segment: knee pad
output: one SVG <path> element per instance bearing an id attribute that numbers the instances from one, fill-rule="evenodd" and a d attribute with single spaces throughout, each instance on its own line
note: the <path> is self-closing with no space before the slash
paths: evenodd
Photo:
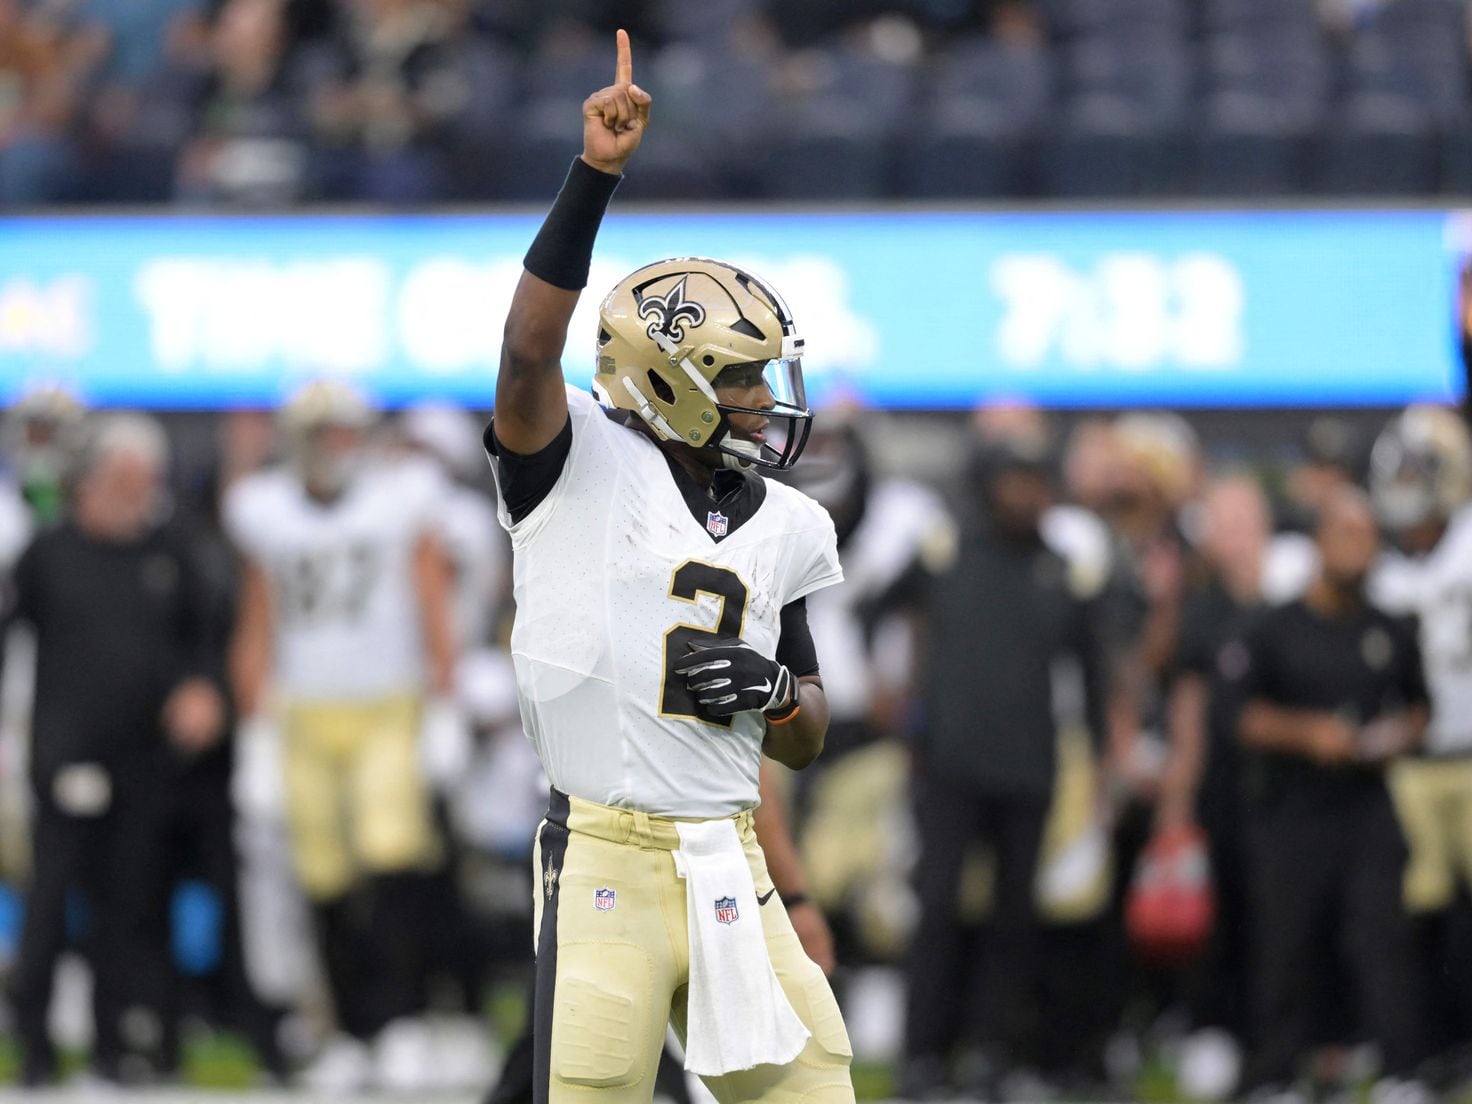
<path id="1" fill-rule="evenodd" d="M 644 949 L 630 944 L 573 943 L 559 945 L 551 1038 L 551 1070 L 553 1078 L 568 1085 L 607 1089 L 632 1086 L 650 1076 L 662 1044 L 668 1015 L 668 1002 L 654 1000 L 652 959 Z"/>

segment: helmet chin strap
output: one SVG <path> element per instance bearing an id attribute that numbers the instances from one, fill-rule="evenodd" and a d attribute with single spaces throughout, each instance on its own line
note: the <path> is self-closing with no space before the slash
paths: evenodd
<path id="1" fill-rule="evenodd" d="M 724 449 L 718 449 L 721 457 L 722 468 L 743 472 L 749 471 L 755 466 L 752 462 L 744 459 Z"/>

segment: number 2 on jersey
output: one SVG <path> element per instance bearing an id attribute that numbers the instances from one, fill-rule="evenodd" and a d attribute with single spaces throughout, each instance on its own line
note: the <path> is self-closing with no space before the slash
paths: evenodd
<path id="1" fill-rule="evenodd" d="M 720 638 L 740 637 L 743 631 L 749 589 L 736 573 L 726 568 L 692 560 L 680 565 L 672 575 L 669 597 L 695 604 L 702 593 L 720 599 L 720 611 L 715 630 L 685 623 L 677 624 L 664 634 L 664 672 L 661 691 L 660 714 L 666 716 L 688 717 L 724 727 L 730 727 L 730 719 L 712 720 L 698 715 L 694 697 L 681 679 L 670 671 L 674 662 L 688 654 L 692 643 L 710 645 Z"/>

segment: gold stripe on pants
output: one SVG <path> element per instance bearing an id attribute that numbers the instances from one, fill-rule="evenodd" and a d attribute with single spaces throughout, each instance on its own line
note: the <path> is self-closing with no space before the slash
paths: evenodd
<path id="1" fill-rule="evenodd" d="M 553 791 L 548 816 L 539 830 L 536 857 L 537 978 L 535 1000 L 536 1102 L 588 1100 L 590 1092 L 613 1104 L 645 1104 L 652 1099 L 655 1074 L 668 1023 L 684 1043 L 689 954 L 685 882 L 677 874 L 672 853 L 680 844 L 674 820 L 597 804 Z M 855 1099 L 848 1071 L 852 1053 L 837 1003 L 822 971 L 805 954 L 778 897 L 773 893 L 758 910 L 772 964 L 785 994 L 812 1037 L 798 1057 L 786 1066 L 767 1065 L 704 1080 L 719 1102 L 768 1101 L 850 1104 Z M 748 811 L 734 817 L 759 899 L 774 889 Z"/>

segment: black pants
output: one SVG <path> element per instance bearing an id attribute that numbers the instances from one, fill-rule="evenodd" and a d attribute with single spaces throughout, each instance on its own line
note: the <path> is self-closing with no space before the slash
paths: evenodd
<path id="1" fill-rule="evenodd" d="M 1288 805 L 1255 814 L 1248 830 L 1251 931 L 1251 1021 L 1257 1031 L 1244 1082 L 1247 1088 L 1291 1079 L 1314 1034 L 1314 976 L 1323 949 L 1335 952 L 1331 968 L 1348 984 L 1343 986 L 1369 1036 L 1380 1044 L 1387 1074 L 1409 1075 L 1423 1056 L 1424 1036 L 1412 927 L 1402 908 L 1402 877 L 1407 851 L 1388 793 L 1381 787 L 1372 787 L 1332 807 L 1299 808 Z"/>
<path id="2" fill-rule="evenodd" d="M 905 1053 L 907 1061 L 945 1060 L 966 1027 L 976 1043 L 1001 1047 L 1015 1046 L 1024 1023 L 1021 1016 L 1032 980 L 1037 924 L 1034 902 L 1034 879 L 1050 797 L 1042 793 L 985 793 L 958 789 L 930 776 L 917 785 L 916 815 L 920 846 L 916 886 L 921 912 L 909 954 Z M 996 872 L 992 911 L 981 939 L 980 953 L 974 956 L 980 976 L 966 969 L 963 952 L 966 937 L 957 897 L 965 856 L 973 841 L 986 842 L 994 852 Z"/>
<path id="3" fill-rule="evenodd" d="M 199 984 L 197 994 L 189 993 L 178 971 L 171 969 L 164 1007 L 165 1047 L 177 1061 L 178 1017 L 192 995 L 198 995 L 201 1011 L 213 1022 L 241 1030 L 253 1043 L 264 1066 L 278 1077 L 288 1072 L 275 1035 L 279 1015 L 262 1005 L 248 979 L 244 962 L 238 893 L 240 870 L 234 835 L 236 820 L 229 793 L 228 770 L 182 768 L 174 778 L 166 831 L 167 842 L 154 869 L 155 891 L 161 901 L 169 901 L 180 879 L 196 879 L 211 888 L 220 903 L 221 923 L 218 964 Z"/>
<path id="4" fill-rule="evenodd" d="M 369 1041 L 394 1019 L 419 1015 L 427 1006 L 426 960 L 423 943 L 425 928 L 425 898 L 430 876 L 416 871 L 366 877 L 342 896 L 314 905 L 317 935 L 340 1029 L 356 1038 Z"/>
<path id="5" fill-rule="evenodd" d="M 1248 979 L 1250 975 L 1249 940 L 1250 907 L 1245 834 L 1246 814 L 1235 794 L 1218 792 L 1201 797 L 1198 813 L 1200 824 L 1207 838 L 1211 875 L 1216 903 L 1216 916 L 1211 937 L 1203 958 L 1191 968 L 1186 984 L 1193 1027 L 1215 1027 L 1224 1029 L 1240 1040 L 1245 1039 L 1249 1017 Z"/>
<path id="6" fill-rule="evenodd" d="M 93 970 L 94 1068 L 104 1076 L 117 1077 L 125 1048 L 121 1027 L 125 1011 L 136 1006 L 158 1009 L 162 1000 L 160 987 L 169 970 L 165 928 L 157 922 L 163 906 L 151 891 L 150 865 L 158 853 L 164 825 L 162 802 L 150 786 L 119 786 L 116 781 L 109 811 L 98 817 L 74 817 L 57 809 L 45 785 L 36 790 L 32 824 L 33 862 L 17 965 L 12 983 L 25 1080 L 40 1084 L 54 1075 L 55 1057 L 47 1028 L 55 964 L 68 944 L 69 901 L 83 903 L 84 950 Z"/>

